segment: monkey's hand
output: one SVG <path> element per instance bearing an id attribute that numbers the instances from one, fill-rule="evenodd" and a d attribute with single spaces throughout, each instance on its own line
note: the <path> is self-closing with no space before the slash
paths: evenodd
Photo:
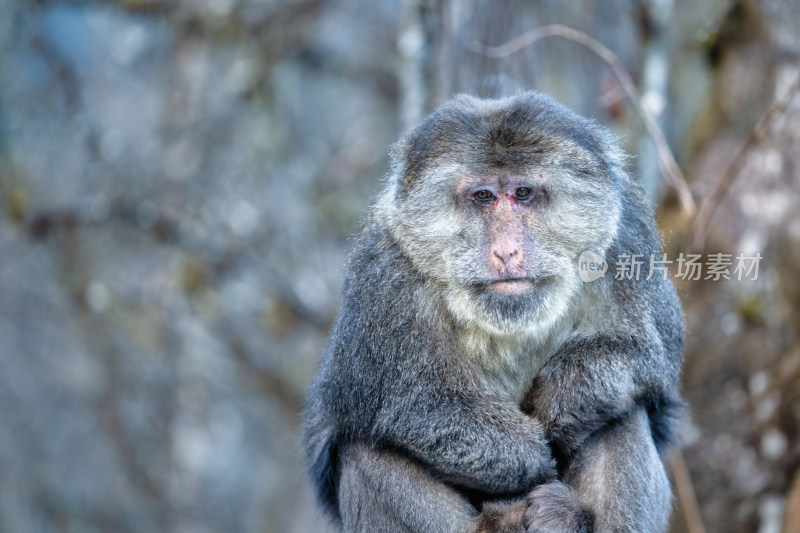
<path id="1" fill-rule="evenodd" d="M 511 502 L 488 502 L 483 505 L 476 533 L 592 533 L 590 514 L 579 502 L 574 489 L 560 481 L 552 481 L 538 486 L 521 501 Z"/>
<path id="2" fill-rule="evenodd" d="M 537 486 L 526 498 L 527 508 L 524 513 L 523 524 L 525 533 L 592 533 L 591 515 L 579 502 L 577 494 L 573 488 L 560 481 L 553 481 Z"/>
<path id="3" fill-rule="evenodd" d="M 526 500 L 512 502 L 487 502 L 483 505 L 475 533 L 525 533 L 524 522 L 524 518 L 528 505 Z"/>

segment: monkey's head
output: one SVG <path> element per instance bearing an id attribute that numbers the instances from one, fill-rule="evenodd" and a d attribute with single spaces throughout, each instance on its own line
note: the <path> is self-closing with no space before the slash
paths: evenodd
<path id="1" fill-rule="evenodd" d="M 621 192 L 629 180 L 622 169 L 624 158 L 613 136 L 600 126 L 577 115 L 546 96 L 536 93 L 526 93 L 503 100 L 483 100 L 461 95 L 448 101 L 394 147 L 388 183 L 376 206 L 375 216 L 389 227 L 418 270 L 435 286 L 443 290 L 447 307 L 461 325 L 480 328 L 494 335 L 513 335 L 539 332 L 564 314 L 581 288 L 575 259 L 586 249 L 603 255 L 616 234 L 622 204 Z"/>

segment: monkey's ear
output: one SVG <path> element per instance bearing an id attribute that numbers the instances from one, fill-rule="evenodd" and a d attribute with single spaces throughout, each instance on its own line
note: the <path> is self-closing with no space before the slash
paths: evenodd
<path id="1" fill-rule="evenodd" d="M 448 143 L 447 136 L 453 134 L 447 130 L 451 125 L 441 117 L 447 107 L 443 106 L 392 147 L 390 154 L 392 159 L 392 171 L 399 184 L 398 190 L 402 193 L 408 192 L 437 158 L 448 151 L 451 147 Z"/>
<path id="2" fill-rule="evenodd" d="M 391 173 L 390 178 L 396 185 L 398 192 L 407 192 L 423 172 L 427 155 L 427 137 L 425 129 L 421 125 L 393 145 L 390 151 L 391 165 Z"/>
<path id="3" fill-rule="evenodd" d="M 409 144 L 408 137 L 412 135 L 414 131 L 402 138 L 391 146 L 389 151 L 390 161 L 390 169 L 392 174 L 401 178 L 405 170 L 406 162 L 408 156 Z"/>
<path id="4" fill-rule="evenodd" d="M 408 135 L 392 145 L 389 151 L 389 171 L 384 178 L 384 187 L 374 206 L 376 212 L 386 215 L 395 211 L 401 201 L 405 172 L 407 164 L 408 152 L 409 148 Z"/>
<path id="5" fill-rule="evenodd" d="M 389 206 L 395 207 L 403 189 L 404 177 L 406 170 L 409 146 L 408 136 L 402 138 L 391 146 L 389 153 L 390 162 L 389 171 L 385 178 L 385 188 L 381 196 L 385 203 Z"/>

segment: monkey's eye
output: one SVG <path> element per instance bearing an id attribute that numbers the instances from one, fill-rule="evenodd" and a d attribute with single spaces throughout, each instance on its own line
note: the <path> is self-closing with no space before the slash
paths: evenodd
<path id="1" fill-rule="evenodd" d="M 530 188 L 526 187 L 518 187 L 515 192 L 515 198 L 518 200 L 524 201 L 530 198 L 533 192 Z"/>
<path id="2" fill-rule="evenodd" d="M 476 201 L 480 203 L 490 203 L 494 201 L 495 197 L 491 191 L 487 190 L 477 190 L 473 195 Z"/>

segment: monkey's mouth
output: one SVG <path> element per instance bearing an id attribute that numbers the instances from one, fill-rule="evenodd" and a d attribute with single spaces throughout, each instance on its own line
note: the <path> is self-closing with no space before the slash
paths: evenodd
<path id="1" fill-rule="evenodd" d="M 484 286 L 489 291 L 500 294 L 517 295 L 532 292 L 541 281 L 534 278 L 526 278 L 519 277 L 515 278 L 507 278 L 492 280 L 485 283 Z"/>

